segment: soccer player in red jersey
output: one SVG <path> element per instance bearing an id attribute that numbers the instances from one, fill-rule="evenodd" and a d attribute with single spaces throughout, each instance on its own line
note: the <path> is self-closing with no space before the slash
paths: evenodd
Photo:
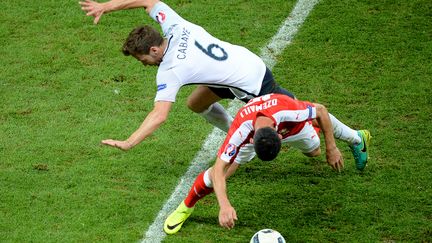
<path id="1" fill-rule="evenodd" d="M 350 128 L 328 113 L 326 107 L 320 104 L 296 100 L 284 95 L 276 94 L 270 94 L 253 99 L 240 109 L 235 117 L 224 142 L 219 150 L 215 165 L 198 175 L 187 197 L 167 219 L 164 225 L 165 232 L 169 234 L 176 233 L 191 214 L 197 201 L 214 191 L 220 207 L 219 218 L 220 225 L 228 229 L 234 227 L 234 222 L 237 218 L 236 212 L 228 199 L 226 191 L 226 179 L 232 175 L 237 170 L 239 166 L 252 160 L 255 155 L 263 161 L 273 160 L 278 154 L 283 142 L 290 146 L 299 150 L 307 156 L 312 157 L 321 155 L 320 139 L 317 131 L 321 130 L 324 136 L 327 163 L 335 170 L 340 171 L 344 166 L 343 157 L 336 145 L 335 138 L 345 141 L 351 146 L 361 147 L 363 155 L 361 162 L 362 166 L 356 168 L 363 169 L 367 162 L 367 149 L 371 134 L 366 130 L 357 131 Z"/>

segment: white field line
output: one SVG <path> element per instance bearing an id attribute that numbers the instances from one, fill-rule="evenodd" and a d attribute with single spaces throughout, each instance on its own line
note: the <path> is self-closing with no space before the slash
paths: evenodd
<path id="1" fill-rule="evenodd" d="M 210 163 L 215 159 L 217 151 L 222 142 L 226 134 L 215 127 L 212 132 L 207 137 L 201 149 L 196 155 L 187 171 L 182 177 L 170 197 L 163 206 L 153 223 L 148 229 L 142 242 L 154 243 L 162 241 L 166 236 L 163 230 L 163 225 L 166 218 L 179 204 L 185 198 L 197 175 L 201 172 L 209 167 Z M 272 69 L 276 63 L 276 58 L 292 40 L 310 12 L 320 0 L 299 0 L 290 14 L 280 27 L 277 33 L 266 46 L 261 49 L 261 57 L 269 68 Z M 243 104 L 241 101 L 235 100 L 229 103 L 228 112 L 234 115 Z"/>

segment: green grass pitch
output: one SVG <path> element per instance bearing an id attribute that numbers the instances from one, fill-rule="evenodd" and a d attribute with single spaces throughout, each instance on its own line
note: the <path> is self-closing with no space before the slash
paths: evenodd
<path id="1" fill-rule="evenodd" d="M 153 104 L 156 68 L 143 66 L 132 58 L 123 56 L 120 50 L 124 40 L 131 29 L 141 24 L 154 24 L 144 11 L 137 9 L 107 14 L 97 26 L 81 11 L 77 1 L 22 1 L 2 0 L 0 8 L 0 242 L 136 242 L 140 240 L 177 184 L 213 127 L 187 109 L 185 102 L 193 87 L 182 88 L 168 121 L 155 134 L 133 149 L 125 152 L 100 145 L 100 140 L 108 138 L 125 139 L 139 126 Z M 218 224 L 218 207 L 214 194 L 199 202 L 194 213 L 178 234 L 166 237 L 163 242 L 247 242 L 254 233 L 263 228 L 273 228 L 280 232 L 288 242 L 430 242 L 432 238 L 432 134 L 432 2 L 428 0 L 323 0 L 317 4 L 300 29 L 294 40 L 279 57 L 273 70 L 276 80 L 300 98 L 325 104 L 333 114 L 352 127 L 369 129 L 373 135 L 369 165 L 363 173 L 356 171 L 351 154 L 345 144 L 338 143 L 345 157 L 345 170 L 337 174 L 326 165 L 324 156 L 314 159 L 305 158 L 297 151 L 285 149 L 274 162 L 264 163 L 256 159 L 241 168 L 229 182 L 228 191 L 239 218 L 234 230 L 223 230 Z M 187 19 L 204 27 L 215 36 L 233 43 L 242 45 L 259 54 L 260 48 L 271 39 L 294 6 L 295 0 L 207 1 L 172 0 L 166 2 Z"/>

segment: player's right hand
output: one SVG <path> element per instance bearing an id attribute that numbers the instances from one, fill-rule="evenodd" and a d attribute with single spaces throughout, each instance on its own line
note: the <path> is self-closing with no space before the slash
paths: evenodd
<path id="1" fill-rule="evenodd" d="M 334 148 L 329 150 L 328 148 L 326 152 L 327 163 L 335 170 L 339 172 L 344 168 L 344 161 L 341 153 L 337 147 Z"/>
<path id="2" fill-rule="evenodd" d="M 93 16 L 94 18 L 94 19 L 93 23 L 96 24 L 98 23 L 101 17 L 104 13 L 105 12 L 104 8 L 104 4 L 89 0 L 85 0 L 84 2 L 79 2 L 80 5 L 82 10 L 85 11 L 87 16 Z"/>
<path id="3" fill-rule="evenodd" d="M 219 222 L 221 226 L 228 229 L 232 229 L 234 227 L 235 223 L 234 221 L 237 220 L 237 217 L 235 209 L 232 207 L 229 207 L 225 208 L 221 208 L 219 214 Z"/>

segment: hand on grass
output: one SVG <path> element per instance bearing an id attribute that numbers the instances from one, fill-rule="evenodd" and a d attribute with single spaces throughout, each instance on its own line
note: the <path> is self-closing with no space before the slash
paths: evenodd
<path id="1" fill-rule="evenodd" d="M 336 147 L 333 149 L 327 150 L 326 153 L 327 163 L 335 170 L 339 172 L 344 168 L 344 163 L 343 158 L 341 153 L 337 147 Z"/>
<path id="2" fill-rule="evenodd" d="M 86 0 L 82 2 L 80 0 L 79 4 L 81 5 L 81 9 L 86 12 L 86 15 L 89 16 L 93 16 L 94 18 L 94 19 L 93 23 L 96 24 L 99 22 L 100 18 L 104 13 L 105 11 L 102 3 L 95 2 L 95 1 Z"/>
<path id="3" fill-rule="evenodd" d="M 107 145 L 118 148 L 125 151 L 131 149 L 133 147 L 131 143 L 126 140 L 125 141 L 121 141 L 117 140 L 108 139 L 106 140 L 102 140 L 101 142 L 102 144 Z"/>
<path id="4" fill-rule="evenodd" d="M 237 220 L 237 217 L 235 209 L 232 207 L 229 207 L 225 208 L 221 208 L 219 214 L 219 222 L 221 226 L 228 229 L 232 229 L 234 227 L 235 223 L 234 221 Z"/>

